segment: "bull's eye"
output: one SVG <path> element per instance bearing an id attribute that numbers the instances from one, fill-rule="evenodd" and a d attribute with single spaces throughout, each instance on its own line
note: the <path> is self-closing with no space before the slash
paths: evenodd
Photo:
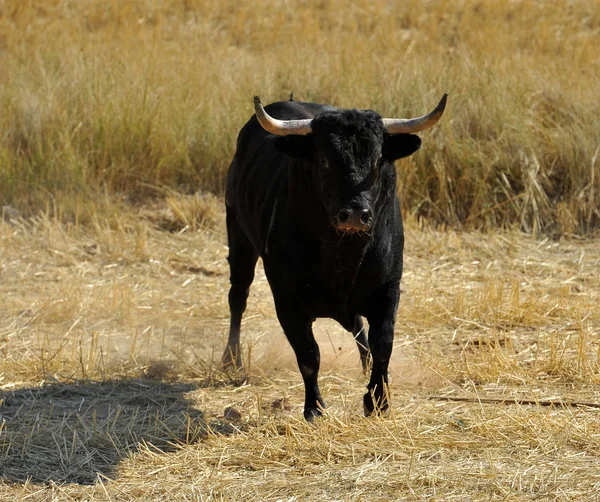
<path id="1" fill-rule="evenodd" d="M 378 175 L 380 171 L 383 160 L 383 158 L 380 154 L 378 157 L 376 157 L 373 163 L 372 170 L 370 170 Z"/>
<path id="2" fill-rule="evenodd" d="M 372 163 L 371 168 L 365 181 L 369 184 L 375 183 L 378 179 L 380 175 L 382 163 L 383 163 L 383 159 L 382 155 L 374 156 Z"/>
<path id="3" fill-rule="evenodd" d="M 381 165 L 383 158 L 382 154 L 381 153 L 374 157 L 373 168 L 378 170 L 381 166 Z"/>

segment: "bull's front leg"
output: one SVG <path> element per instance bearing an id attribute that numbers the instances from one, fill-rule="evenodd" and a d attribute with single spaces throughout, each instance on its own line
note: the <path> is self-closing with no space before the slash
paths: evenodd
<path id="1" fill-rule="evenodd" d="M 318 376 L 320 364 L 320 354 L 319 347 L 313 335 L 312 326 L 313 320 L 306 316 L 292 301 L 278 294 L 275 300 L 277 314 L 286 336 L 296 355 L 297 361 L 305 386 L 304 418 L 311 423 L 315 417 L 321 415 L 325 405 L 320 393 L 318 382 Z"/>
<path id="2" fill-rule="evenodd" d="M 318 383 L 318 376 L 320 364 L 320 353 L 319 348 L 312 331 L 312 321 L 304 316 L 291 315 L 289 311 L 286 314 L 278 316 L 285 333 L 296 355 L 298 366 L 304 382 L 305 390 L 304 416 L 307 421 L 312 422 L 315 417 L 321 415 L 324 408 L 325 404 L 320 394 Z"/>
<path id="3" fill-rule="evenodd" d="M 375 412 L 384 412 L 389 406 L 388 375 L 389 361 L 392 353 L 395 321 L 400 295 L 399 282 L 385 287 L 375 293 L 370 303 L 370 307 L 367 317 L 370 326 L 368 338 L 372 360 L 372 370 L 367 392 L 364 396 L 363 400 L 365 416 L 368 416 Z"/>

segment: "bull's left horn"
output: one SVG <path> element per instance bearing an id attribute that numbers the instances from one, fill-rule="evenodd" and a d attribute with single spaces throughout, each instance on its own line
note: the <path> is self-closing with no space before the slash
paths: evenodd
<path id="1" fill-rule="evenodd" d="M 273 134 L 282 136 L 291 135 L 307 135 L 311 133 L 311 125 L 312 119 L 286 120 L 281 120 L 271 117 L 264 109 L 258 96 L 254 96 L 254 104 L 256 116 L 261 126 L 267 131 Z"/>
<path id="2" fill-rule="evenodd" d="M 442 98 L 434 110 L 428 114 L 421 117 L 409 119 L 393 119 L 383 118 L 383 123 L 388 133 L 392 135 L 406 133 L 416 133 L 433 127 L 440 119 L 444 111 L 446 104 L 448 94 L 445 92 Z"/>

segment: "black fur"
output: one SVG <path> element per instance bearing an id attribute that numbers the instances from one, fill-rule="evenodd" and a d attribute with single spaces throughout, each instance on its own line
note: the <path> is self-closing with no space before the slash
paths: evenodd
<path id="1" fill-rule="evenodd" d="M 355 335 L 364 369 L 367 364 L 367 348 L 372 356 L 372 371 L 364 403 L 366 414 L 389 406 L 385 389 L 393 339 L 395 319 L 399 300 L 404 239 L 402 221 L 396 190 L 396 175 L 394 160 L 411 154 L 420 148 L 420 139 L 413 135 L 390 136 L 385 132 L 380 116 L 373 111 L 341 110 L 322 105 L 292 101 L 272 103 L 265 110 L 275 118 L 284 119 L 314 118 L 310 135 L 280 137 L 267 133 L 253 116 L 240 132 L 235 155 L 228 174 L 226 199 L 231 289 L 229 294 L 231 325 L 228 344 L 223 359 L 224 364 L 241 365 L 240 348 L 240 324 L 257 259 L 262 257 L 275 302 L 278 318 L 295 352 L 305 385 L 305 416 L 309 421 L 324 407 L 317 381 L 320 356 L 312 331 L 312 322 L 319 317 L 333 318 Z M 370 217 L 366 230 L 353 233 L 340 232 L 339 219 L 343 211 L 355 211 Z M 370 326 L 368 341 L 363 329 L 362 316 L 367 318 Z"/>

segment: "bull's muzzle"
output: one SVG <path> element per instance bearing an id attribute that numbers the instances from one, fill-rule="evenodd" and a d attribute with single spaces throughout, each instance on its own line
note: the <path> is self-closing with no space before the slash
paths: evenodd
<path id="1" fill-rule="evenodd" d="M 345 232 L 366 232 L 371 229 L 373 222 L 373 210 L 366 208 L 361 208 L 357 209 L 349 208 L 342 208 L 332 220 L 333 225 L 338 231 Z"/>

